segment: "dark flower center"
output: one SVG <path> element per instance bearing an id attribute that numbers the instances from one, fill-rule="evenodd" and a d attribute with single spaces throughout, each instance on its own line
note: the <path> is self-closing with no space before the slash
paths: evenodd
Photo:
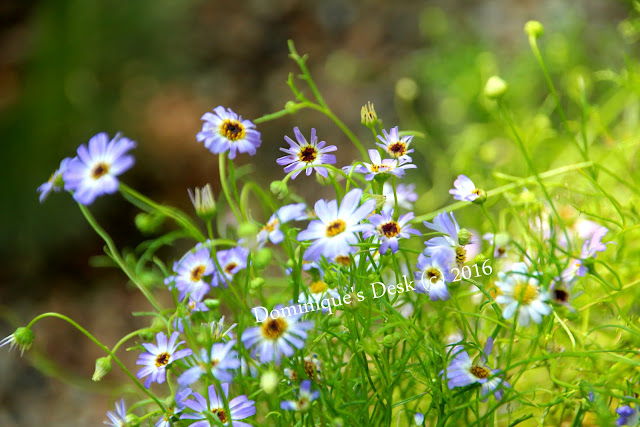
<path id="1" fill-rule="evenodd" d="M 212 409 L 212 413 L 214 413 L 218 418 L 221 423 L 226 423 L 227 421 L 228 420 L 225 412 L 224 409 L 220 408 L 221 409 Z"/>
<path id="2" fill-rule="evenodd" d="M 562 303 L 566 303 L 569 299 L 569 292 L 563 289 L 554 289 L 553 293 L 555 301 Z"/>
<path id="3" fill-rule="evenodd" d="M 300 161 L 307 163 L 310 163 L 314 161 L 317 157 L 317 152 L 314 146 L 306 146 L 301 149 L 299 153 L 299 157 Z"/>
<path id="4" fill-rule="evenodd" d="M 313 362 L 309 361 L 305 361 L 304 364 L 305 373 L 306 373 L 308 377 L 313 381 L 315 377 L 316 367 Z"/>
<path id="5" fill-rule="evenodd" d="M 385 223 L 380 226 L 380 230 L 384 236 L 388 237 L 389 238 L 397 236 L 400 232 L 401 228 L 400 228 L 399 224 L 394 221 L 390 221 L 390 222 Z"/>
<path id="6" fill-rule="evenodd" d="M 236 268 L 238 266 L 237 263 L 233 262 L 231 262 L 225 266 L 224 270 L 227 274 L 231 274 L 232 270 Z"/>
<path id="7" fill-rule="evenodd" d="M 287 323 L 282 319 L 270 319 L 261 325 L 263 326 L 261 327 L 263 336 L 269 339 L 274 340 L 278 339 L 287 329 Z"/>
<path id="8" fill-rule="evenodd" d="M 159 368 L 168 364 L 170 357 L 171 356 L 167 353 L 166 352 L 159 354 L 156 358 L 155 362 L 155 366 Z"/>
<path id="9" fill-rule="evenodd" d="M 461 246 L 457 246 L 459 247 L 456 247 L 456 262 L 459 267 L 462 267 L 466 261 L 466 257 L 467 253 L 465 248 Z"/>
<path id="10" fill-rule="evenodd" d="M 388 152 L 394 156 L 394 157 L 398 157 L 404 155 L 407 150 L 407 148 L 406 144 L 400 141 L 398 141 L 388 146 Z"/>
<path id="11" fill-rule="evenodd" d="M 499 247 L 497 247 L 496 250 L 498 254 L 498 256 L 503 256 L 506 252 L 506 248 L 505 248 L 501 246 Z"/>
<path id="12" fill-rule="evenodd" d="M 348 256 L 340 255 L 335 258 L 335 262 L 341 265 L 345 266 L 349 266 L 351 261 L 350 257 Z"/>
<path id="13" fill-rule="evenodd" d="M 220 133 L 229 140 L 234 141 L 241 139 L 245 136 L 245 129 L 243 125 L 239 121 L 226 119 L 220 126 Z"/>
<path id="14" fill-rule="evenodd" d="M 325 233 L 327 237 L 333 237 L 343 232 L 346 228 L 346 223 L 342 220 L 341 219 L 337 219 L 330 223 L 326 228 L 326 233 Z"/>
<path id="15" fill-rule="evenodd" d="M 103 162 L 96 164 L 91 173 L 92 178 L 97 180 L 109 172 L 109 165 Z"/>
<path id="16" fill-rule="evenodd" d="M 488 378 L 491 374 L 490 370 L 485 367 L 479 366 L 472 366 L 470 370 L 471 374 L 473 374 L 476 378 L 483 379 Z"/>
<path id="17" fill-rule="evenodd" d="M 427 270 L 426 275 L 428 277 L 429 281 L 433 283 L 432 280 L 434 277 L 436 282 L 441 280 L 442 276 L 439 270 L 435 268 L 431 268 Z"/>
<path id="18" fill-rule="evenodd" d="M 200 281 L 205 271 L 205 267 L 201 265 L 199 265 L 193 269 L 191 273 L 191 280 L 195 282 Z"/>

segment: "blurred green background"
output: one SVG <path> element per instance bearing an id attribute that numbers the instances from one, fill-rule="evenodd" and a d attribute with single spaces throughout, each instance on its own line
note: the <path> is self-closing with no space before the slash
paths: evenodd
<path id="1" fill-rule="evenodd" d="M 369 131 L 360 125 L 360 106 L 371 100 L 387 129 L 394 126 L 424 132 L 427 137 L 414 139 L 418 170 L 407 175 L 418 184 L 420 213 L 450 201 L 447 191 L 457 173 L 483 178 L 487 189 L 498 183 L 490 178 L 493 170 L 522 176 L 522 163 L 503 129 L 496 126 L 481 91 L 488 76 L 498 74 L 510 83 L 509 101 L 535 141 L 546 140 L 545 149 L 536 155 L 540 170 L 572 161 L 565 152 L 567 141 L 557 136 L 547 116 L 554 108 L 522 29 L 527 19 L 541 20 L 547 31 L 540 43 L 556 84 L 569 101 L 576 92 L 577 75 L 582 75 L 594 100 L 610 87 L 596 82 L 598 69 L 621 69 L 634 62 L 639 18 L 632 2 L 607 0 L 569 1 L 339 1 L 250 0 L 246 2 L 153 0 L 118 2 L 103 0 L 6 0 L 0 3 L 0 244 L 0 336 L 43 311 L 58 311 L 70 315 L 110 345 L 142 322 L 130 314 L 147 307 L 118 271 L 90 267 L 89 258 L 102 253 L 102 243 L 89 229 L 68 194 L 54 194 L 40 207 L 36 189 L 76 147 L 100 131 L 121 132 L 138 142 L 136 167 L 123 176 L 125 182 L 153 198 L 192 211 L 186 190 L 209 182 L 217 189 L 217 159 L 195 141 L 202 113 L 222 104 L 250 119 L 281 109 L 292 97 L 285 83 L 288 73 L 297 71 L 287 56 L 287 39 L 294 39 L 299 53 L 308 53 L 310 70 L 332 110 L 371 147 Z M 50 425 L 83 426 L 100 424 L 123 377 L 118 371 L 96 387 L 89 381 L 98 352 L 81 335 L 53 320 L 37 325 L 35 351 L 24 357 L 64 379 L 47 379 L 14 354 L 0 349 L 0 426 Z M 265 183 L 284 175 L 275 164 L 285 134 L 292 135 L 292 126 L 300 126 L 305 134 L 314 126 L 320 138 L 338 146 L 338 166 L 347 165 L 358 155 L 334 124 L 312 111 L 260 125 L 263 141 L 259 157 L 240 156 L 238 163 L 250 163 Z M 121 247 L 133 247 L 143 238 L 132 224 L 136 211 L 117 196 L 100 198 L 91 209 Z M 569 113 L 577 114 L 577 103 L 567 102 Z M 134 367 L 135 354 L 124 358 Z M 302 177 L 295 182 L 303 196 Z M 307 195 L 309 203 L 318 198 L 316 193 Z"/>

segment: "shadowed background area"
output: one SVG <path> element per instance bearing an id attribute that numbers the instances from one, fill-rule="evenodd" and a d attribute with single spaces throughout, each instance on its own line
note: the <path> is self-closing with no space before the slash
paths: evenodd
<path id="1" fill-rule="evenodd" d="M 360 106 L 371 100 L 387 129 L 396 125 L 426 134 L 415 140 L 417 170 L 407 175 L 419 188 L 418 212 L 442 206 L 455 174 L 490 176 L 496 166 L 509 173 L 509 159 L 518 153 L 488 122 L 480 91 L 489 75 L 499 74 L 509 82 L 514 107 L 528 112 L 543 104 L 547 92 L 522 30 L 527 19 L 542 20 L 549 34 L 542 40 L 552 73 L 565 92 L 571 94 L 576 74 L 623 65 L 621 49 L 632 56 L 638 36 L 637 17 L 630 2 L 602 0 L 574 1 L 500 1 L 472 3 L 460 1 L 338 1 L 251 0 L 246 2 L 150 0 L 116 3 L 105 0 L 6 0 L 0 4 L 0 206 L 0 335 L 4 336 L 42 311 L 58 311 L 73 317 L 108 345 L 148 320 L 130 314 L 149 307 L 118 270 L 90 266 L 92 257 L 102 254 L 102 242 L 90 229 L 67 193 L 54 194 L 41 207 L 35 190 L 56 169 L 62 157 L 73 156 L 77 147 L 98 132 L 121 133 L 138 142 L 135 167 L 123 176 L 123 181 L 158 201 L 192 212 L 186 189 L 210 183 L 218 193 L 217 158 L 195 141 L 203 113 L 221 104 L 250 119 L 281 109 L 293 97 L 285 81 L 296 65 L 288 59 L 287 40 L 294 39 L 298 52 L 310 54 L 309 68 L 331 109 L 372 148 L 371 133 L 360 125 Z M 47 320 L 35 327 L 35 348 L 24 358 L 58 379 L 47 378 L 15 354 L 0 349 L 0 425 L 8 427 L 44 425 L 86 426 L 100 424 L 126 379 L 117 368 L 101 383 L 90 382 L 95 359 L 103 354 L 83 336 L 58 320 Z M 331 121 L 312 111 L 305 111 L 260 125 L 263 143 L 256 158 L 240 155 L 236 163 L 249 164 L 265 183 L 285 176 L 275 161 L 295 125 L 306 134 L 315 126 L 321 139 L 339 146 L 337 167 L 351 163 L 359 154 Z M 90 208 L 121 248 L 132 248 L 144 238 L 132 222 L 137 211 L 118 195 L 101 198 Z M 319 194 L 305 194 L 303 176 L 294 183 L 309 203 L 316 200 Z M 124 361 L 133 369 L 136 355 L 123 352 Z M 553 164 L 553 152 L 548 159 L 540 168 Z M 544 133 L 550 124 L 536 123 Z"/>

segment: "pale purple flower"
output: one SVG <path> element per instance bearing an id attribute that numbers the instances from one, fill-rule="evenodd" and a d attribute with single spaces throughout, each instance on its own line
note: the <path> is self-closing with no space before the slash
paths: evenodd
<path id="1" fill-rule="evenodd" d="M 176 342 L 179 336 L 179 332 L 173 332 L 168 341 L 166 335 L 162 332 L 158 332 L 156 336 L 157 345 L 150 343 L 143 343 L 142 345 L 147 351 L 139 356 L 136 364 L 145 366 L 136 373 L 139 379 L 146 377 L 145 387 L 149 388 L 152 382 L 163 383 L 166 378 L 166 368 L 174 361 L 183 358 L 192 354 L 191 349 L 186 349 L 176 350 L 185 341 Z"/>
<path id="2" fill-rule="evenodd" d="M 587 259 L 596 258 L 598 252 L 602 252 L 606 250 L 606 245 L 612 242 L 603 243 L 602 239 L 609 230 L 605 227 L 601 226 L 593 231 L 589 239 L 584 242 L 579 259 L 573 259 L 568 266 L 562 273 L 562 280 L 566 283 L 571 283 L 576 276 L 583 277 L 587 274 L 588 270 L 584 263 Z"/>
<path id="3" fill-rule="evenodd" d="M 135 147 L 136 143 L 118 134 L 110 142 L 106 133 L 99 133 L 89 140 L 88 147 L 83 144 L 77 150 L 77 156 L 69 162 L 63 174 L 64 186 L 65 191 L 73 192 L 73 199 L 84 205 L 91 205 L 96 198 L 105 194 L 113 194 L 119 189 L 119 182 L 117 177 L 132 167 L 134 163 L 134 158 L 126 153 Z"/>
<path id="4" fill-rule="evenodd" d="M 109 419 L 109 421 L 104 421 L 103 424 L 114 427 L 124 427 L 126 424 L 126 417 L 127 413 L 124 399 L 122 399 L 118 402 L 116 402 L 116 411 L 108 411 L 106 415 Z"/>
<path id="5" fill-rule="evenodd" d="M 407 239 L 414 235 L 422 235 L 419 231 L 411 227 L 408 223 L 416 216 L 411 212 L 399 217 L 398 222 L 393 219 L 394 210 L 390 211 L 384 211 L 380 214 L 374 214 L 369 217 L 369 221 L 376 228 L 373 230 L 365 231 L 362 237 L 367 238 L 376 235 L 381 242 L 379 251 L 383 256 L 390 247 L 393 254 L 399 250 L 399 239 Z"/>
<path id="6" fill-rule="evenodd" d="M 39 202 L 42 203 L 44 202 L 51 192 L 58 192 L 64 187 L 64 183 L 63 176 L 66 170 L 69 163 L 72 159 L 70 158 L 66 158 L 61 161 L 59 168 L 51 175 L 48 181 L 39 186 L 37 190 L 40 194 L 39 198 Z"/>
<path id="7" fill-rule="evenodd" d="M 185 400 L 184 406 L 194 412 L 183 411 L 179 419 L 198 420 L 189 427 L 211 427 L 218 424 L 213 424 L 207 420 L 207 414 L 204 412 L 212 413 L 222 425 L 227 425 L 231 421 L 234 427 L 252 427 L 252 425 L 238 420 L 243 420 L 251 416 L 255 415 L 256 411 L 255 405 L 255 401 L 248 399 L 246 395 L 241 395 L 229 400 L 228 403 L 229 413 L 226 412 L 224 401 L 218 393 L 214 385 L 210 385 L 207 390 L 208 392 L 208 399 L 198 393 L 194 392 L 193 396 L 196 400 Z M 229 383 L 223 383 L 220 385 L 225 397 L 228 399 L 229 391 Z"/>
<path id="8" fill-rule="evenodd" d="M 405 159 L 411 162 L 412 158 L 407 155 L 415 150 L 408 148 L 414 136 L 410 135 L 400 137 L 399 134 L 398 125 L 397 127 L 392 128 L 389 133 L 384 129 L 382 130 L 384 137 L 378 134 L 377 138 L 382 142 L 378 142 L 377 145 L 384 149 L 391 156 L 398 159 Z"/>
<path id="9" fill-rule="evenodd" d="M 432 301 L 442 300 L 444 301 L 450 298 L 447 283 L 452 283 L 454 276 L 451 272 L 450 266 L 454 260 L 452 252 L 445 250 L 432 251 L 429 256 L 426 251 L 418 255 L 417 269 L 414 273 L 414 279 L 416 284 L 415 288 L 417 293 L 428 294 Z"/>
<path id="10" fill-rule="evenodd" d="M 212 110 L 216 113 L 206 112 L 201 118 L 204 122 L 201 131 L 196 136 L 198 142 L 204 142 L 204 146 L 214 154 L 218 154 L 228 152 L 229 159 L 234 159 L 237 153 L 247 153 L 252 156 L 256 154 L 257 149 L 261 144 L 261 134 L 255 129 L 255 125 L 249 120 L 244 120 L 237 114 L 230 109 L 226 109 L 221 105 Z"/>
<path id="11" fill-rule="evenodd" d="M 298 321 L 303 314 L 293 314 L 287 317 L 282 316 L 275 318 L 267 317 L 261 325 L 245 330 L 242 336 L 242 341 L 247 349 L 252 348 L 252 357 L 259 358 L 260 363 L 268 363 L 275 360 L 276 366 L 280 364 L 282 356 L 291 357 L 294 353 L 294 349 L 303 349 L 307 336 L 307 331 L 313 327 L 312 321 Z M 276 311 L 283 307 L 281 304 L 273 308 Z"/>
<path id="12" fill-rule="evenodd" d="M 284 137 L 291 147 L 279 149 L 288 155 L 277 159 L 277 164 L 285 166 L 284 171 L 286 173 L 293 172 L 290 179 L 294 179 L 306 168 L 306 175 L 309 176 L 314 169 L 320 176 L 327 178 L 328 174 L 326 167 L 317 167 L 323 164 L 336 164 L 336 158 L 334 154 L 326 154 L 337 150 L 335 145 L 326 146 L 325 140 L 318 142 L 315 127 L 311 131 L 311 143 L 307 141 L 300 131 L 298 127 L 294 127 L 294 132 L 297 141 L 293 141 L 289 136 Z"/>
<path id="13" fill-rule="evenodd" d="M 190 251 L 180 260 L 174 264 L 173 269 L 176 275 L 172 277 L 179 292 L 179 299 L 182 300 L 187 296 L 196 301 L 201 301 L 210 288 L 209 284 L 204 279 L 214 273 L 214 266 L 209 248 L 201 247 L 194 252 Z"/>
<path id="14" fill-rule="evenodd" d="M 364 162 L 355 166 L 344 166 L 342 170 L 349 174 L 353 168 L 354 172 L 365 174 L 365 180 L 369 181 L 373 180 L 376 175 L 385 174 L 393 175 L 399 177 L 404 177 L 405 169 L 416 168 L 418 167 L 405 158 L 395 159 L 382 159 L 378 151 L 379 150 L 371 149 L 368 152 L 371 162 L 371 163 Z"/>
<path id="15" fill-rule="evenodd" d="M 353 252 L 352 246 L 358 242 L 357 233 L 373 229 L 372 224 L 360 224 L 375 210 L 375 202 L 372 198 L 360 205 L 363 190 L 355 189 L 346 194 L 339 207 L 336 199 L 331 201 L 319 200 L 314 206 L 318 219 L 310 222 L 307 229 L 299 233 L 297 237 L 298 241 L 315 240 L 305 252 L 304 260 L 317 260 L 322 256 L 331 259 L 337 256 Z"/>
<path id="16" fill-rule="evenodd" d="M 474 183 L 466 175 L 460 174 L 454 182 L 454 189 L 449 190 L 450 194 L 454 195 L 454 199 L 462 201 L 467 201 L 471 202 L 475 200 L 479 197 L 481 192 L 476 187 Z"/>
<path id="17" fill-rule="evenodd" d="M 400 183 L 396 185 L 396 194 L 398 203 L 398 207 L 407 210 L 413 210 L 413 204 L 417 201 L 418 197 L 417 193 L 415 191 L 415 184 L 406 184 Z M 387 211 L 395 208 L 395 200 L 393 187 L 389 182 L 385 182 L 383 186 L 383 194 L 385 197 L 385 202 L 382 208 L 383 211 Z"/>
<path id="18" fill-rule="evenodd" d="M 313 401 L 319 397 L 319 391 L 311 391 L 311 383 L 308 379 L 301 382 L 299 389 L 298 395 L 296 400 L 286 400 L 281 402 L 281 409 L 285 410 L 298 411 L 303 412 L 309 410 Z"/>
<path id="19" fill-rule="evenodd" d="M 616 409 L 616 413 L 618 414 L 618 418 L 616 420 L 616 426 L 637 426 L 640 421 L 640 417 L 638 411 L 627 404 L 620 407 Z"/>
<path id="20" fill-rule="evenodd" d="M 280 244 L 284 239 L 284 234 L 280 228 L 281 225 L 291 221 L 305 220 L 309 217 L 305 212 L 305 204 L 303 203 L 284 205 L 275 213 L 271 216 L 264 227 L 260 231 L 257 237 L 259 246 L 263 246 L 268 239 L 274 244 Z"/>
<path id="21" fill-rule="evenodd" d="M 212 345 L 210 352 L 205 349 L 201 349 L 200 358 L 195 358 L 195 365 L 186 370 L 178 379 L 178 384 L 183 387 L 191 384 L 200 379 L 202 375 L 210 374 L 219 381 L 224 382 L 231 382 L 235 374 L 229 371 L 240 368 L 240 363 L 238 357 L 238 353 L 233 348 L 236 342 L 232 340 L 225 343 L 216 343 Z"/>
<path id="22" fill-rule="evenodd" d="M 155 427 L 172 427 L 171 418 L 174 416 L 176 416 L 183 411 L 185 407 L 184 402 L 192 393 L 192 390 L 189 388 L 184 388 L 177 391 L 175 395 L 175 406 L 167 408 L 168 413 L 163 414 L 155 425 Z"/>
<path id="23" fill-rule="evenodd" d="M 492 391 L 497 401 L 501 399 L 503 395 L 503 387 L 511 387 L 508 383 L 498 376 L 501 372 L 500 370 L 493 370 L 486 366 L 486 361 L 491 352 L 493 345 L 493 339 L 489 337 L 484 350 L 477 363 L 472 362 L 467 352 L 460 346 L 455 346 L 453 350 L 454 359 L 446 369 L 446 377 L 448 380 L 448 388 L 452 389 L 456 387 L 465 387 L 476 383 L 481 385 L 481 394 L 483 397 Z"/>
<path id="24" fill-rule="evenodd" d="M 221 270 L 216 269 L 213 282 L 213 285 L 217 287 L 221 284 L 225 287 L 232 281 L 234 276 L 241 270 L 247 268 L 247 259 L 249 254 L 249 250 L 241 246 L 237 246 L 230 249 L 217 252 L 217 259 Z"/>

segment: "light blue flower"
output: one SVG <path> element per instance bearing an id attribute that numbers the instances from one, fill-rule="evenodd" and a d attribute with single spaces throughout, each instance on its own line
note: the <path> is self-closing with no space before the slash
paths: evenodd
<path id="1" fill-rule="evenodd" d="M 229 382 L 233 380 L 234 374 L 228 371 L 239 369 L 240 363 L 238 357 L 238 353 L 233 348 L 236 342 L 232 340 L 225 343 L 216 343 L 212 345 L 210 352 L 205 349 L 201 349 L 200 357 L 195 359 L 195 365 L 190 368 L 181 375 L 178 380 L 178 384 L 183 387 L 191 384 L 198 380 L 201 376 L 209 373 L 220 382 Z"/>
<path id="2" fill-rule="evenodd" d="M 51 192 L 59 192 L 64 186 L 63 174 L 64 174 L 70 161 L 73 159 L 69 158 L 66 158 L 61 161 L 59 168 L 51 175 L 48 181 L 39 186 L 37 190 L 40 194 L 39 198 L 39 202 L 42 203 L 44 202 Z"/>
<path id="3" fill-rule="evenodd" d="M 247 153 L 254 156 L 261 143 L 261 136 L 251 121 L 245 120 L 230 109 L 226 109 L 221 105 L 212 110 L 216 113 L 207 112 L 200 119 L 204 121 L 201 132 L 198 133 L 196 137 L 198 142 L 203 142 L 205 147 L 215 154 L 227 152 L 230 159 L 234 159 L 237 153 Z"/>
<path id="4" fill-rule="evenodd" d="M 189 427 L 210 427 L 221 424 L 226 425 L 232 420 L 233 426 L 242 427 L 252 427 L 250 424 L 240 421 L 256 414 L 255 401 L 248 399 L 246 395 L 241 395 L 232 399 L 228 399 L 229 391 L 229 383 L 222 383 L 220 386 L 228 402 L 229 413 L 226 412 L 224 401 L 221 398 L 213 385 L 208 386 L 208 399 L 196 392 L 192 393 L 195 400 L 188 400 L 184 401 L 185 409 L 179 419 L 198 420 Z M 212 424 L 208 419 L 209 414 L 213 414 L 219 423 Z M 187 408 L 193 412 L 187 411 Z"/>
<path id="5" fill-rule="evenodd" d="M 309 410 L 311 406 L 311 403 L 319 397 L 319 391 L 311 391 L 311 383 L 308 379 L 301 382 L 298 393 L 298 396 L 296 400 L 287 400 L 281 402 L 281 409 L 286 410 L 297 411 L 301 411 L 301 412 Z"/>
<path id="6" fill-rule="evenodd" d="M 281 148 L 279 149 L 289 155 L 276 159 L 279 165 L 285 166 L 284 171 L 286 173 L 293 172 L 290 179 L 294 179 L 306 168 L 306 175 L 310 176 L 314 169 L 321 177 L 328 177 L 328 172 L 326 168 L 317 166 L 324 164 L 336 164 L 336 156 L 328 153 L 338 150 L 335 145 L 326 146 L 325 140 L 318 142 L 315 127 L 311 131 L 311 143 L 307 141 L 300 131 L 298 127 L 294 127 L 294 132 L 297 142 L 286 136 L 284 137 L 291 147 L 287 148 Z"/>
<path id="7" fill-rule="evenodd" d="M 363 233 L 364 239 L 376 235 L 381 242 L 379 252 L 384 255 L 390 247 L 393 254 L 399 250 L 399 239 L 407 239 L 414 235 L 422 235 L 419 231 L 413 228 L 408 224 L 415 216 L 412 212 L 408 213 L 399 217 L 398 222 L 393 219 L 394 210 L 389 211 L 384 211 L 380 214 L 374 214 L 369 217 L 370 223 L 376 228 Z"/>

